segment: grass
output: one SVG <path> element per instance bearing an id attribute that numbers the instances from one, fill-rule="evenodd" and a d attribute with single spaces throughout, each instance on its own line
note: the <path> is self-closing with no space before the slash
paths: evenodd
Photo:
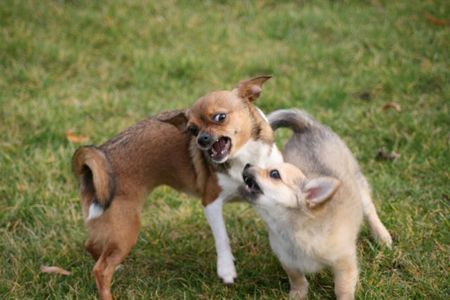
<path id="1" fill-rule="evenodd" d="M 450 8 L 448 1 L 429 0 L 373 1 L 98 1 L 33 1 L 19 0 L 0 3 L 0 299 L 80 298 L 91 299 L 97 296 L 91 273 L 93 262 L 82 249 L 85 236 L 75 182 L 70 169 L 71 155 L 79 145 L 70 143 L 64 135 L 68 129 L 89 137 L 89 143 L 100 144 L 133 123 L 158 111 L 186 107 L 208 91 L 232 87 L 239 80 L 258 74 L 271 74 L 275 77 L 267 84 L 258 105 L 265 111 L 288 107 L 302 107 L 331 127 L 345 139 L 358 158 L 373 188 L 374 198 L 382 219 L 395 238 L 395 247 L 391 252 L 375 244 L 364 226 L 358 243 L 360 279 L 357 295 L 358 299 L 446 299 L 450 298 L 449 275 L 450 117 L 449 52 L 450 31 L 448 23 Z M 213 241 L 199 202 L 162 186 L 150 196 L 144 208 L 142 230 L 136 247 L 114 279 L 113 292 L 119 299 L 138 298 L 206 299 L 215 298 L 262 299 L 287 298 L 288 279 L 269 249 L 265 226 L 246 204 L 227 205 L 225 214 L 238 269 L 238 283 L 232 288 L 223 287 L 215 273 L 215 255 Z M 333 298 L 332 275 L 325 271 L 310 277 L 310 299 Z M 73 272 L 72 276 L 63 277 L 39 272 L 42 264 L 61 266 Z M 375 159 L 379 148 L 400 153 L 395 161 Z M 401 105 L 401 112 L 382 108 L 388 101 Z M 287 136 L 284 131 L 279 137 L 280 143 Z"/>

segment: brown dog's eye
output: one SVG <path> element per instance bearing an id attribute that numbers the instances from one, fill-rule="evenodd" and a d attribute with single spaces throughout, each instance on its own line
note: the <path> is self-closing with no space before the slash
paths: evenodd
<path id="1" fill-rule="evenodd" d="M 218 113 L 213 116 L 212 120 L 217 123 L 222 123 L 226 118 L 226 114 L 224 113 Z"/>
<path id="2" fill-rule="evenodd" d="M 279 171 L 275 169 L 274 169 L 270 171 L 269 174 L 270 178 L 280 180 L 281 178 Z"/>
<path id="3" fill-rule="evenodd" d="M 193 125 L 192 125 L 188 127 L 187 130 L 188 132 L 194 136 L 196 136 L 197 135 L 199 131 L 197 126 Z"/>

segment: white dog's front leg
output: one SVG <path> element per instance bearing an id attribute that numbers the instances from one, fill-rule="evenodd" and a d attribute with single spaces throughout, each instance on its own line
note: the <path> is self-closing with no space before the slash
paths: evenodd
<path id="1" fill-rule="evenodd" d="M 229 243 L 229 240 L 224 222 L 222 209 L 225 199 L 220 197 L 205 207 L 204 209 L 207 220 L 211 228 L 215 241 L 217 256 L 217 270 L 218 276 L 222 279 L 225 284 L 232 284 L 237 276 L 233 257 Z"/>

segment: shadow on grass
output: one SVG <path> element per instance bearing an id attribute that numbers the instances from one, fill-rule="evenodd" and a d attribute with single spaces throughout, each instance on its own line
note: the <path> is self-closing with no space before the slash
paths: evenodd
<path id="1" fill-rule="evenodd" d="M 288 279 L 277 260 L 271 252 L 266 238 L 260 238 L 266 236 L 264 230 L 260 228 L 246 228 L 247 233 L 243 233 L 242 228 L 229 228 L 235 257 L 238 276 L 236 283 L 232 286 L 227 286 L 222 283 L 216 274 L 216 256 L 212 237 L 206 224 L 193 224 L 173 223 L 169 222 L 158 226 L 142 228 L 138 243 L 124 263 L 124 267 L 116 272 L 113 285 L 113 293 L 119 296 L 129 295 L 151 297 L 179 297 L 198 298 L 200 294 L 204 298 L 241 298 L 244 294 L 246 298 L 283 298 L 288 296 L 289 286 Z M 330 271 L 308 276 L 310 283 L 310 295 L 312 299 L 333 299 L 333 281 Z M 86 253 L 86 260 L 90 259 Z M 257 239 L 260 243 L 256 244 Z"/>

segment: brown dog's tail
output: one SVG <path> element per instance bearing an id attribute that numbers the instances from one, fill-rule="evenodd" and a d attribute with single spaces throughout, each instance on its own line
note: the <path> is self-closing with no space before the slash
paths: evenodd
<path id="1" fill-rule="evenodd" d="M 109 207 L 114 196 L 115 188 L 113 172 L 111 165 L 104 152 L 94 146 L 83 146 L 76 150 L 72 159 L 72 168 L 79 181 L 81 196 L 84 204 L 89 207 L 87 219 L 88 220 L 98 217 Z"/>

